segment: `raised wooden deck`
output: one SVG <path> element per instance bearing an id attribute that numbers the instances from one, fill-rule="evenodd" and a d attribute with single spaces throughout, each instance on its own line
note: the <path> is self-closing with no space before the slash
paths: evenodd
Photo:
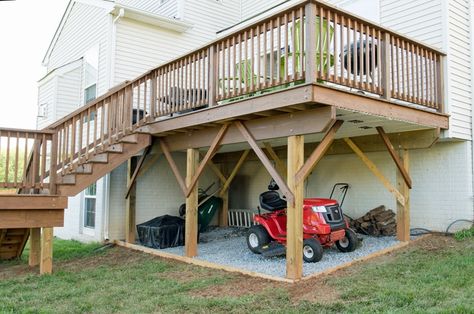
<path id="1" fill-rule="evenodd" d="M 420 131 L 420 145 L 431 145 L 440 130 L 449 128 L 448 116 L 443 113 L 443 52 L 316 0 L 304 0 L 287 9 L 216 40 L 188 54 L 161 65 L 132 81 L 120 85 L 41 131 L 8 129 L 0 129 L 0 142 L 3 167 L 0 176 L 0 188 L 15 189 L 22 194 L 49 194 L 50 201 L 63 199 L 52 195 L 72 196 L 151 145 L 154 136 L 174 172 L 189 206 L 186 225 L 186 252 L 190 257 L 196 254 L 196 238 L 197 182 L 205 166 L 210 163 L 216 152 L 247 150 L 249 145 L 285 193 L 289 204 L 288 247 L 288 277 L 295 280 L 301 277 L 300 251 L 301 235 L 300 204 L 302 200 L 302 183 L 323 155 L 341 138 L 366 164 L 398 200 L 400 223 L 399 238 L 406 241 L 409 201 L 408 150 L 412 142 L 403 140 L 406 136 L 398 135 L 403 159 L 394 152 L 391 135 Z M 65 204 L 55 208 L 43 209 L 39 197 L 18 195 L 3 199 L 23 209 L 0 209 L 0 228 L 24 228 L 24 240 L 31 229 L 33 252 L 39 251 L 39 227 L 43 228 L 44 260 L 51 259 L 52 226 L 60 225 Z M 369 137 L 382 136 L 384 148 L 388 149 L 402 175 L 395 189 L 364 154 L 353 138 Z M 277 171 L 259 145 L 259 140 L 266 140 L 265 147 L 281 167 L 281 162 L 272 147 L 288 145 L 288 181 Z M 188 150 L 188 170 L 186 179 L 182 178 L 169 152 Z M 133 204 L 129 197 L 127 201 L 127 240 L 133 239 L 134 217 Z M 319 143 L 304 162 L 304 142 Z M 227 190 L 233 175 L 226 178 L 213 166 Z M 210 147 L 200 164 L 197 148 Z M 129 161 L 129 191 L 136 176 Z M 242 154 L 235 169 L 239 168 L 248 155 L 248 150 Z M 43 261 L 42 271 L 51 272 L 50 263 Z M 32 266 L 38 262 L 33 254 Z"/>

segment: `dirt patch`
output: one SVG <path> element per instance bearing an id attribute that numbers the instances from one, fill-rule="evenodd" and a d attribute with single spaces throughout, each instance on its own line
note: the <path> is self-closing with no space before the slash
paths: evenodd
<path id="1" fill-rule="evenodd" d="M 155 275 L 161 279 L 167 279 L 176 281 L 180 283 L 186 283 L 201 279 L 218 275 L 227 275 L 227 273 L 222 271 L 206 268 L 193 266 L 188 264 L 180 263 L 173 263 L 173 270 L 162 273 Z"/>
<path id="2" fill-rule="evenodd" d="M 329 303 L 339 299 L 340 293 L 333 287 L 327 283 L 326 279 L 322 278 L 323 279 L 318 279 L 302 281 L 292 285 L 288 286 L 288 291 L 290 298 L 293 303 L 297 303 L 300 301 L 308 301 L 312 303 Z"/>
<path id="3" fill-rule="evenodd" d="M 415 248 L 419 248 L 428 251 L 437 251 L 442 250 L 448 248 L 452 248 L 456 247 L 457 241 L 457 240 L 450 236 L 434 235 L 432 235 L 414 243 L 412 247 Z"/>
<path id="4" fill-rule="evenodd" d="M 3 262 L 0 266 L 0 280 L 5 280 L 13 278 L 21 277 L 26 276 L 29 274 L 35 274 L 38 272 L 37 268 L 32 268 L 22 262 L 17 262 L 19 263 L 23 263 L 19 265 L 16 265 L 14 261 L 11 262 Z"/>

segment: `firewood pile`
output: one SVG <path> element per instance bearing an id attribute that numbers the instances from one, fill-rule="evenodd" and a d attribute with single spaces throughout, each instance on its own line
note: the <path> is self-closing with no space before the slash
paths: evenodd
<path id="1" fill-rule="evenodd" d="M 359 233 L 374 236 L 392 236 L 396 234 L 396 217 L 395 213 L 391 210 L 386 208 L 382 205 L 369 211 L 363 216 L 357 219 L 351 220 L 350 224 L 353 229 Z"/>

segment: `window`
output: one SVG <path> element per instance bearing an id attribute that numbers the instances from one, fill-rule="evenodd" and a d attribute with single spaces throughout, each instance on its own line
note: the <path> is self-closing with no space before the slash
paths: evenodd
<path id="1" fill-rule="evenodd" d="M 94 82 L 94 84 L 86 88 L 84 92 L 84 99 L 86 104 L 91 101 L 95 99 L 96 97 L 96 85 Z"/>
<path id="2" fill-rule="evenodd" d="M 38 117 L 41 118 L 47 118 L 47 107 L 48 107 L 47 103 L 43 103 L 39 105 L 38 112 Z"/>
<path id="3" fill-rule="evenodd" d="M 96 204 L 96 183 L 94 183 L 84 190 L 84 227 L 91 228 L 95 228 L 95 224 Z"/>

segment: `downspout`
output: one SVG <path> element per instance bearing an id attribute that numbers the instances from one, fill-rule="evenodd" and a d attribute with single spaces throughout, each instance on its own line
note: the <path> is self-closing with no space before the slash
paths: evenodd
<path id="1" fill-rule="evenodd" d="M 471 142 L 470 140 L 471 146 L 471 168 L 472 192 L 471 199 L 473 203 L 472 214 L 471 218 L 474 220 L 474 84 L 471 84 Z M 470 38 L 471 46 L 470 44 L 471 54 L 471 69 L 474 65 L 474 41 L 473 43 L 474 37 L 474 23 L 473 19 L 474 9 L 474 5 L 473 1 L 469 1 L 470 33 Z M 474 71 L 471 70 L 471 77 L 471 82 L 474 82 Z"/>
<path id="2" fill-rule="evenodd" d="M 107 89 L 110 89 L 114 85 L 115 71 L 115 59 L 116 37 L 116 24 L 120 18 L 124 17 L 126 11 L 122 8 L 120 8 L 119 13 L 113 20 L 111 19 L 111 32 L 109 46 L 109 59 L 110 57 L 108 84 Z M 103 186 L 104 190 L 103 211 L 102 215 L 103 219 L 103 228 L 102 232 L 103 236 L 103 240 L 109 240 L 109 229 L 110 221 L 109 223 L 110 211 L 110 172 L 104 178 L 104 182 Z"/>

